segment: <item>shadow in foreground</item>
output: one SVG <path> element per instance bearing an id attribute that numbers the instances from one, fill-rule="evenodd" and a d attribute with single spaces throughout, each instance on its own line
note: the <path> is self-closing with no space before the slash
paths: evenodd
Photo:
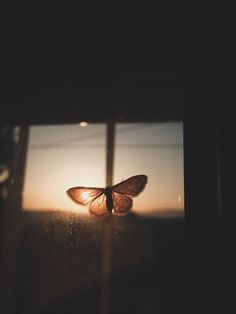
<path id="1" fill-rule="evenodd" d="M 17 314 L 28 314 L 35 313 L 46 314 L 103 313 L 142 313 L 181 314 L 185 313 L 184 285 L 185 277 L 184 222 L 184 218 L 142 218 L 132 214 L 125 217 L 117 217 L 111 216 L 100 219 L 56 212 L 32 213 L 24 212 L 21 218 L 21 236 L 19 246 L 17 273 L 18 274 L 16 294 L 17 298 Z M 110 246 L 106 246 L 104 255 L 104 242 L 106 242 L 107 230 L 110 230 Z"/>

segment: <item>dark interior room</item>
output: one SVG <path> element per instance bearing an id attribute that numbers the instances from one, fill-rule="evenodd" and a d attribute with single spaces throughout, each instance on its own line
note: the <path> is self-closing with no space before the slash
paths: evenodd
<path id="1" fill-rule="evenodd" d="M 46 26 L 38 29 L 28 33 L 24 39 L 16 21 L 12 30 L 7 27 L 1 64 L 0 125 L 0 314 L 147 313 L 173 314 L 212 313 L 234 314 L 233 290 L 229 288 L 234 282 L 233 272 L 234 264 L 233 243 L 234 233 L 232 209 L 233 195 L 231 180 L 233 176 L 232 129 L 227 104 L 233 103 L 227 80 L 232 63 L 230 55 L 230 14 L 216 4 L 186 6 L 176 1 L 170 8 L 168 4 L 161 5 L 155 18 L 147 15 L 145 21 L 157 21 L 150 26 L 152 31 L 146 33 L 140 24 L 130 34 L 125 27 L 100 38 L 95 25 L 91 32 L 86 28 L 81 37 L 62 32 L 63 22 L 58 22 L 61 28 L 50 32 Z"/>

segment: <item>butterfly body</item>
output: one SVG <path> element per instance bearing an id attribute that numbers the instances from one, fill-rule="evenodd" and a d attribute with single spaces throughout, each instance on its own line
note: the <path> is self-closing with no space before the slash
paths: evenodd
<path id="1" fill-rule="evenodd" d="M 126 215 L 132 207 L 133 203 L 132 197 L 136 196 L 141 192 L 142 192 L 147 182 L 147 175 L 137 175 L 129 178 L 111 187 L 102 188 L 90 187 L 82 187 L 82 186 L 70 188 L 67 193 L 72 199 L 72 200 L 81 205 L 85 205 L 89 204 L 89 209 L 92 214 L 96 216 L 102 216 L 111 213 L 118 215 Z"/>
<path id="2" fill-rule="evenodd" d="M 106 205 L 109 212 L 111 213 L 114 206 L 113 202 L 112 193 L 112 187 L 107 187 L 104 189 L 104 193 L 106 197 Z"/>

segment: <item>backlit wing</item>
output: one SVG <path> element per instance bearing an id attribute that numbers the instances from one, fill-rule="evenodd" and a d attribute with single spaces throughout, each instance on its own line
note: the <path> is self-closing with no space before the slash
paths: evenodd
<path id="1" fill-rule="evenodd" d="M 144 188 L 147 182 L 147 176 L 145 175 L 137 175 L 131 177 L 126 180 L 119 183 L 113 186 L 112 187 L 112 191 L 128 195 L 133 197 L 138 195 Z"/>
<path id="2" fill-rule="evenodd" d="M 114 213 L 118 215 L 126 215 L 132 207 L 133 203 L 133 200 L 129 197 L 123 194 L 118 193 L 114 192 L 112 192 L 112 196 L 113 202 Z"/>
<path id="3" fill-rule="evenodd" d="M 91 202 L 100 196 L 104 191 L 104 189 L 100 188 L 94 188 L 78 187 L 74 187 L 67 190 L 67 194 L 77 203 L 82 204 L 80 205 L 85 205 Z"/>
<path id="4" fill-rule="evenodd" d="M 109 212 L 106 205 L 106 196 L 103 192 L 101 195 L 97 197 L 90 203 L 89 208 L 90 212 L 95 215 L 98 216 L 102 216 L 109 213 Z"/>

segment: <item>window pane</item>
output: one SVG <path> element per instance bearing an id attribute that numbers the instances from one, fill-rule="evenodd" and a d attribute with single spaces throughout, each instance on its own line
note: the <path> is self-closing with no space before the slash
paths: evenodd
<path id="1" fill-rule="evenodd" d="M 183 167 L 183 126 L 181 122 L 173 123 L 146 123 L 118 124 L 116 128 L 115 169 L 115 183 L 130 176 L 138 174 L 144 174 L 148 176 L 148 183 L 143 193 L 134 199 L 134 212 L 143 215 L 179 215 L 183 214 L 184 204 Z"/>
<path id="2" fill-rule="evenodd" d="M 80 213 L 87 212 L 85 208 L 71 201 L 66 193 L 67 189 L 76 186 L 105 186 L 105 124 L 90 124 L 84 128 L 79 125 L 38 126 L 31 126 L 30 132 L 26 168 L 26 172 L 24 188 L 23 209 L 28 210 L 66 210 L 80 212 Z"/>

